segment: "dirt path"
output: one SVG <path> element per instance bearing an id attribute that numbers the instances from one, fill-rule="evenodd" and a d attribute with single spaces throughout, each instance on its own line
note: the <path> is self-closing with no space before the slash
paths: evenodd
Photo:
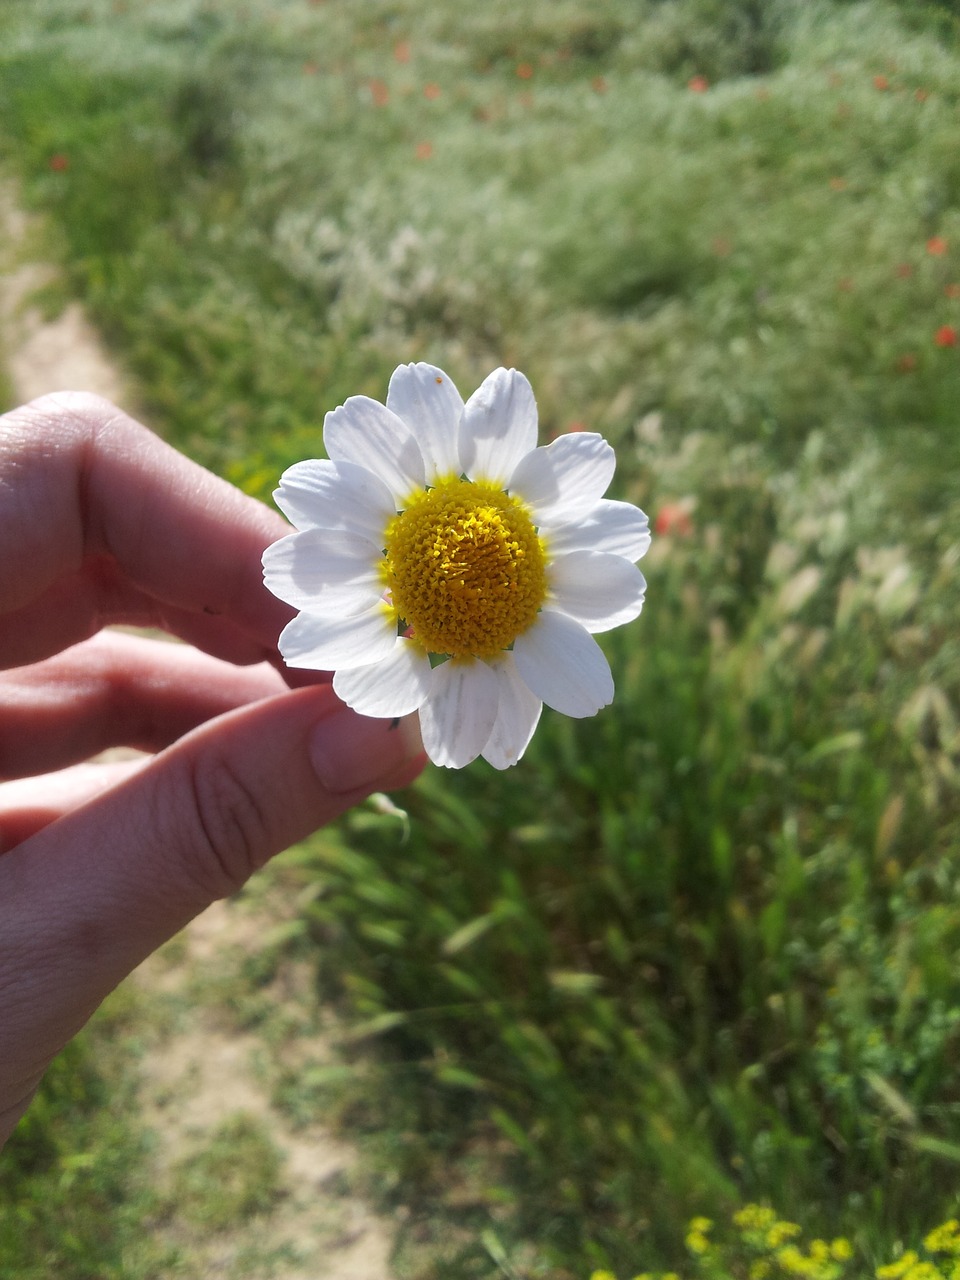
<path id="1" fill-rule="evenodd" d="M 163 950 L 140 967 L 132 981 L 158 1011 L 161 1033 L 149 1035 L 141 1063 L 140 1099 L 146 1122 L 155 1136 L 158 1185 L 177 1189 L 177 1169 L 196 1152 L 203 1152 L 218 1129 L 242 1116 L 282 1156 L 275 1207 L 223 1230 L 207 1231 L 188 1215 L 174 1213 L 160 1229 L 207 1279 L 247 1276 L 273 1280 L 389 1280 L 390 1228 L 348 1189 L 357 1156 L 318 1122 L 298 1127 L 270 1099 L 270 1084 L 281 1067 L 309 1073 L 332 1063 L 330 1042 L 312 1026 L 316 1014 L 309 966 L 281 960 L 268 988 L 254 992 L 253 1001 L 271 1005 L 273 1024 L 265 1034 L 238 1026 L 251 983 L 243 975 L 244 963 L 261 949 L 266 936 L 292 914 L 293 895 L 281 893 L 214 905 Z"/>
<path id="2" fill-rule="evenodd" d="M 0 328 L 3 340 L 2 349 L 7 376 L 18 402 L 25 402 L 49 391 L 70 389 L 92 391 L 123 404 L 125 397 L 124 379 L 104 351 L 78 302 L 70 302 L 57 317 L 48 319 L 32 300 L 38 291 L 58 280 L 55 268 L 31 257 L 31 242 L 38 240 L 35 223 L 18 207 L 13 186 L 0 183 Z"/>
<path id="3" fill-rule="evenodd" d="M 247 1276 L 275 1280 L 390 1280 L 391 1230 L 363 1201 L 344 1191 L 356 1154 L 318 1123 L 297 1129 L 270 1100 L 271 1071 L 258 1066 L 265 1056 L 309 1066 L 330 1062 L 330 1043 L 312 1027 L 314 1000 L 306 972 L 291 962 L 281 962 L 271 984 L 287 1030 L 278 1034 L 275 1020 L 269 1047 L 255 1031 L 241 1030 L 225 1011 L 226 991 L 234 1000 L 244 981 L 243 961 L 292 909 L 282 896 L 264 894 L 251 903 L 217 903 L 133 976 L 134 1020 L 144 1019 L 139 1104 L 154 1135 L 157 1184 L 166 1186 L 187 1157 L 202 1151 L 220 1125 L 241 1114 L 253 1123 L 281 1156 L 275 1208 L 225 1230 L 204 1231 L 188 1225 L 174 1207 L 160 1230 L 184 1252 L 197 1279 Z M 57 282 L 57 270 L 37 257 L 37 224 L 19 208 L 14 187 L 0 182 L 0 354 L 16 404 L 55 389 L 92 390 L 128 407 L 132 401 L 122 374 L 108 356 L 78 303 L 70 302 L 56 317 L 45 316 L 34 295 Z M 150 1019 L 162 1010 L 159 1026 Z"/>

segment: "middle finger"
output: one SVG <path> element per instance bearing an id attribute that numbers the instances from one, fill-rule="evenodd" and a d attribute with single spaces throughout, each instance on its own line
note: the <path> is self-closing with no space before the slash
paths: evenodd
<path id="1" fill-rule="evenodd" d="M 284 691 L 287 687 L 277 671 L 265 664 L 240 668 L 184 645 L 107 631 L 43 661 L 0 673 L 0 778 L 22 777 L 57 769 L 88 758 L 111 746 L 129 746 L 148 751 L 160 750 L 197 725 L 228 710 Z"/>

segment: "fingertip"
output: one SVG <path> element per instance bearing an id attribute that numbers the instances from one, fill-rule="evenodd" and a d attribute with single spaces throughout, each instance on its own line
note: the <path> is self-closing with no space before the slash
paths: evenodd
<path id="1" fill-rule="evenodd" d="M 362 789 L 383 789 L 384 781 L 396 774 L 405 775 L 424 753 L 416 715 L 405 716 L 396 722 L 359 715 L 343 705 L 338 710 L 321 721 L 311 735 L 310 756 L 316 774 L 325 790 L 332 795 L 343 795 Z"/>

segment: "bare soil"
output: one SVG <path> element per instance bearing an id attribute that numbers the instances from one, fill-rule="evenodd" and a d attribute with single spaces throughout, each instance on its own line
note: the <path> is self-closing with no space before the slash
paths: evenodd
<path id="1" fill-rule="evenodd" d="M 328 1064 L 334 1058 L 328 1038 L 310 1029 L 313 999 L 309 967 L 283 961 L 267 993 L 291 1024 L 283 1043 L 266 1042 L 254 1031 L 238 1029 L 233 1014 L 216 999 L 223 983 L 236 990 L 243 957 L 255 953 L 265 935 L 281 921 L 286 908 L 278 894 L 265 901 L 217 902 L 187 928 L 174 943 L 147 961 L 131 979 L 149 1001 L 158 997 L 176 1013 L 156 1038 L 151 1034 L 141 1062 L 140 1104 L 145 1121 L 154 1134 L 158 1185 L 163 1188 L 185 1156 L 200 1149 L 222 1123 L 241 1114 L 256 1119 L 283 1157 L 280 1196 L 275 1209 L 225 1233 L 202 1234 L 175 1213 L 161 1230 L 210 1278 L 249 1275 L 272 1280 L 389 1280 L 392 1231 L 363 1201 L 347 1190 L 357 1154 L 320 1122 L 297 1127 L 271 1102 L 269 1084 L 278 1060 L 307 1069 Z M 249 1262 L 252 1252 L 264 1259 L 261 1265 Z"/>
<path id="2" fill-rule="evenodd" d="M 17 204 L 14 186 L 0 183 L 0 330 L 3 336 L 3 356 L 7 377 L 19 404 L 27 402 L 47 392 L 59 390 L 88 390 L 122 404 L 126 398 L 124 378 L 115 363 L 110 359 L 78 302 L 69 302 L 57 317 L 47 317 L 34 300 L 39 292 L 57 281 L 57 269 L 47 262 L 36 260 L 30 252 L 31 243 L 37 241 L 36 224 Z"/>

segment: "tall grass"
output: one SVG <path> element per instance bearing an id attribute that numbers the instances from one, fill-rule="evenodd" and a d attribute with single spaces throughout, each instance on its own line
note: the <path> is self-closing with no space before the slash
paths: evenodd
<path id="1" fill-rule="evenodd" d="M 363 810 L 294 855 L 315 881 L 302 915 L 321 985 L 357 1020 L 352 1070 L 322 1083 L 282 1082 L 291 1108 L 335 1107 L 381 1163 L 382 1193 L 410 1207 L 409 1240 L 445 1225 L 435 1275 L 566 1274 L 684 1265 L 688 1219 L 764 1198 L 810 1231 L 850 1237 L 866 1270 L 951 1214 L 960 1148 L 958 934 L 957 404 L 960 382 L 960 166 L 956 149 L 960 59 L 951 12 L 920 5 L 603 0 L 595 4 L 370 4 L 12 2 L 6 11 L 0 82 L 4 148 L 30 199 L 52 213 L 70 278 L 138 377 L 148 419 L 203 461 L 264 496 L 285 464 L 319 452 L 321 413 L 357 391 L 381 397 L 395 363 L 431 358 L 468 390 L 497 362 L 524 368 L 538 392 L 544 437 L 578 422 L 603 431 L 619 447 L 618 491 L 658 517 L 646 614 L 607 645 L 619 687 L 615 707 L 588 723 L 548 717 L 519 768 L 430 775 L 408 796 L 409 836 L 396 817 Z"/>

